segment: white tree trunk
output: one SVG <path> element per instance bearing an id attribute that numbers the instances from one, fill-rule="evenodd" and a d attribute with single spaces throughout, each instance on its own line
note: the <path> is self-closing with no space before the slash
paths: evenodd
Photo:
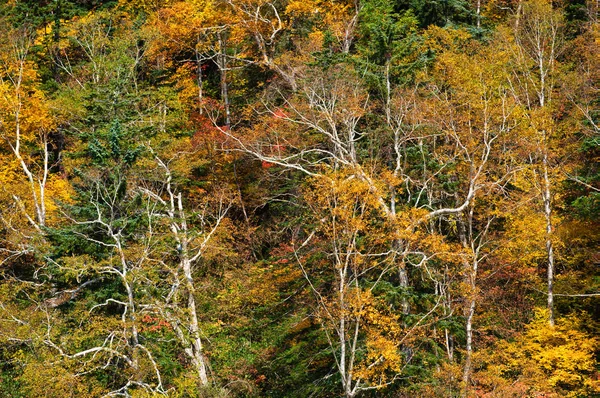
<path id="1" fill-rule="evenodd" d="M 547 151 L 545 151 L 543 158 L 543 190 L 542 195 L 544 206 L 544 212 L 546 223 L 546 248 L 548 265 L 547 263 L 547 307 L 549 312 L 548 319 L 550 325 L 554 327 L 554 297 L 553 292 L 554 270 L 554 255 L 552 237 L 553 232 L 552 217 L 551 194 L 551 189 L 548 171 L 548 160 Z"/>

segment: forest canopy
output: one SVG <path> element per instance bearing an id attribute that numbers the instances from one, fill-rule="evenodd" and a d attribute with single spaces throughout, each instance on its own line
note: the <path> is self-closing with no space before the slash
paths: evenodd
<path id="1" fill-rule="evenodd" d="M 5 397 L 347 397 L 600 397 L 600 31 L 598 2 L 581 0 L 2 0 L 0 7 L 0 394 Z"/>

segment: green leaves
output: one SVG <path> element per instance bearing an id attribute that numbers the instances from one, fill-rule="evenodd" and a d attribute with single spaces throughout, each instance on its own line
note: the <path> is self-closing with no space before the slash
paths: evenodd
<path id="1" fill-rule="evenodd" d="M 445 397 L 463 395 L 527 396 L 534 393 L 594 395 L 593 319 L 577 311 L 593 311 L 597 292 L 598 195 L 598 27 L 587 23 L 579 0 L 564 11 L 547 0 L 502 1 L 434 0 L 63 0 L 41 1 L 22 0 L 2 2 L 0 69 L 0 332 L 0 395 L 23 397 L 51 396 L 214 397 Z M 544 250 L 549 242 L 555 245 L 557 314 L 556 327 L 548 327 L 543 312 L 527 324 L 534 303 L 547 300 L 538 287 L 546 268 Z M 574 23 L 553 52 L 552 41 L 535 42 L 563 28 L 563 14 Z M 547 173 L 551 224 L 544 224 L 541 174 Z M 35 226 L 35 207 L 48 209 L 46 226 Z"/>
<path id="2" fill-rule="evenodd" d="M 143 146 L 136 143 L 132 134 L 128 134 L 124 131 L 119 119 L 115 119 L 110 127 L 109 131 L 104 134 L 95 134 L 89 141 L 87 149 L 88 156 L 90 156 L 93 162 L 99 166 L 117 166 L 121 165 L 125 167 L 131 167 L 144 150 Z"/>

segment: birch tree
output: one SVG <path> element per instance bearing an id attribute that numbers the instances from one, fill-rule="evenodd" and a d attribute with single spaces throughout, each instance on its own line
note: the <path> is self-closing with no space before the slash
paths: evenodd
<path id="1" fill-rule="evenodd" d="M 514 63 L 513 72 L 510 78 L 514 96 L 528 111 L 528 117 L 537 142 L 534 161 L 536 165 L 535 177 L 539 184 L 540 195 L 543 206 L 543 213 L 546 221 L 545 242 L 547 257 L 547 305 L 549 312 L 549 323 L 554 325 L 554 297 L 555 251 L 554 246 L 553 199 L 554 195 L 553 168 L 556 162 L 552 157 L 552 150 L 557 137 L 556 124 L 553 114 L 554 110 L 554 98 L 559 72 L 559 56 L 563 49 L 563 18 L 561 10 L 556 9 L 548 2 L 535 0 L 522 3 L 515 16 L 511 40 L 515 42 L 512 47 Z"/>
<path id="2" fill-rule="evenodd" d="M 30 59 L 30 51 L 35 39 L 34 34 L 29 28 L 13 29 L 3 22 L 3 36 L 0 79 L 1 105 L 2 118 L 0 128 L 3 149 L 10 153 L 9 162 L 3 166 L 5 182 L 21 186 L 17 190 L 4 194 L 11 196 L 12 205 L 29 223 L 38 233 L 45 226 L 47 219 L 47 189 L 53 179 L 50 171 L 57 159 L 53 159 L 52 150 L 51 134 L 55 128 L 55 124 L 48 108 L 48 104 L 38 86 L 38 75 Z M 3 220 L 7 227 L 11 228 L 8 214 L 3 214 Z M 20 174 L 23 178 L 15 177 Z M 20 179 L 24 184 L 23 188 Z"/>
<path id="3" fill-rule="evenodd" d="M 466 291 L 465 321 L 466 339 L 463 381 L 465 388 L 464 396 L 468 396 L 473 347 L 473 331 L 478 292 L 478 273 L 493 247 L 499 245 L 490 238 L 490 228 L 498 214 L 479 203 L 485 203 L 489 206 L 496 206 L 513 177 L 517 165 L 511 163 L 512 140 L 518 125 L 517 106 L 510 96 L 504 68 L 507 61 L 507 54 L 495 52 L 492 56 L 494 45 L 487 47 L 474 45 L 478 54 L 467 59 L 463 53 L 446 52 L 439 57 L 435 72 L 447 88 L 435 90 L 437 101 L 432 104 L 439 116 L 434 118 L 440 129 L 453 138 L 452 145 L 458 145 L 458 151 L 450 152 L 456 161 L 460 159 L 456 179 L 469 187 L 464 189 L 474 196 L 457 214 L 448 216 L 448 221 L 456 223 L 458 239 L 464 250 L 463 257 Z"/>

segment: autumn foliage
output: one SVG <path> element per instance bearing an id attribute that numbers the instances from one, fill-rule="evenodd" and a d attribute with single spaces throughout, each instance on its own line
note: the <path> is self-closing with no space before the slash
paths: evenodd
<path id="1" fill-rule="evenodd" d="M 498 397 L 594 397 L 600 395 L 599 351 L 600 133 L 600 36 L 597 1 L 257 0 L 1 1 L 0 7 L 0 395 L 10 397 Z"/>

